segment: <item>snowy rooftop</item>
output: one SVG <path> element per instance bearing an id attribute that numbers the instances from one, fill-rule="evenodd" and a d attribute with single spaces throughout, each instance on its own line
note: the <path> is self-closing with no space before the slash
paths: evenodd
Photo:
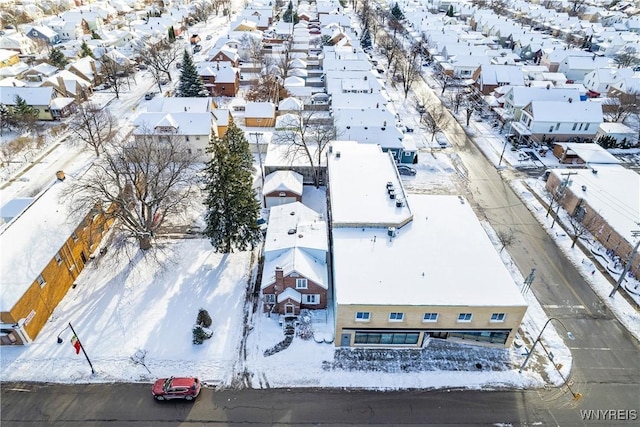
<path id="1" fill-rule="evenodd" d="M 462 306 L 522 306 L 526 304 L 517 287 L 467 201 L 459 196 L 439 195 L 419 195 L 413 194 L 408 197 L 414 214 L 414 220 L 396 232 L 396 237 L 390 238 L 386 229 L 374 228 L 333 228 L 333 256 L 337 303 L 343 304 L 451 305 Z"/>
<path id="2" fill-rule="evenodd" d="M 0 235 L 0 247 L 12 250 L 3 250 L 0 259 L 0 275 L 2 282 L 0 289 L 0 311 L 9 311 L 18 300 L 41 273 L 77 227 L 80 222 L 71 220 L 69 215 L 70 207 L 60 199 L 62 193 L 68 186 L 68 181 L 73 178 L 68 177 L 64 182 L 57 181 L 40 195 L 34 203 L 8 225 Z"/>
<path id="3" fill-rule="evenodd" d="M 594 143 L 555 143 L 563 147 L 567 150 L 573 152 L 588 164 L 619 164 L 620 160 L 618 159 L 598 144 Z"/>
<path id="4" fill-rule="evenodd" d="M 268 194 L 273 192 L 286 191 L 290 191 L 296 194 L 302 195 L 303 189 L 303 178 L 301 174 L 293 171 L 283 170 L 279 171 L 276 171 L 265 177 L 265 181 L 263 187 L 263 194 Z"/>
<path id="5" fill-rule="evenodd" d="M 284 249 L 296 247 L 305 248 L 318 252 L 324 252 L 328 251 L 327 235 L 327 228 L 326 223 L 321 214 L 306 206 L 299 202 L 296 202 L 272 207 L 269 216 L 269 224 L 265 238 L 264 251 L 265 260 L 273 257 L 272 255 Z M 291 230 L 295 230 L 295 233 L 290 233 Z"/>
<path id="6" fill-rule="evenodd" d="M 179 112 L 210 112 L 213 107 L 213 102 L 212 98 L 206 97 L 156 97 L 149 102 L 147 106 L 147 112 L 154 112 L 175 113 Z"/>
<path id="7" fill-rule="evenodd" d="M 158 113 L 142 113 L 134 120 L 133 124 L 138 127 L 133 132 L 135 135 L 154 134 L 156 127 L 175 127 L 177 135 L 210 135 L 212 127 L 213 117 L 210 113 L 186 112 L 188 113 L 166 113 L 162 112 Z"/>
<path id="8" fill-rule="evenodd" d="M 617 165 L 598 165 L 595 173 L 590 169 L 553 169 L 552 174 L 558 174 L 560 180 L 565 178 L 559 174 L 570 172 L 575 175 L 571 175 L 568 186 L 574 194 L 583 199 L 605 219 L 609 225 L 630 242 L 634 241 L 631 231 L 638 230 L 638 223 L 640 219 L 640 175 L 636 172 Z M 586 189 L 582 190 L 583 185 Z"/>
<path id="9" fill-rule="evenodd" d="M 384 153 L 379 145 L 359 144 L 355 141 L 334 141 L 328 156 L 328 175 L 330 175 L 332 223 L 334 227 L 348 226 L 401 227 L 412 219 L 412 213 L 406 201 L 406 196 L 391 153 Z M 389 181 L 393 186 L 395 193 L 395 199 L 391 199 L 386 188 Z M 396 207 L 396 200 L 403 201 L 402 206 Z"/>

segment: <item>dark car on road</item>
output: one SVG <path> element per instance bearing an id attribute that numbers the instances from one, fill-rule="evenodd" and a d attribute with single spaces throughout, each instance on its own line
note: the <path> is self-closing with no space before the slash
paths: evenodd
<path id="1" fill-rule="evenodd" d="M 198 396 L 201 390 L 201 383 L 198 378 L 192 377 L 171 377 L 158 379 L 153 385 L 152 390 L 152 394 L 155 399 L 159 401 L 176 399 L 193 400 Z"/>

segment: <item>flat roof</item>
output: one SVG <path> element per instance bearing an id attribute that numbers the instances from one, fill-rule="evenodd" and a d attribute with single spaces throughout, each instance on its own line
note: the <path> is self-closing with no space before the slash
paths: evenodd
<path id="1" fill-rule="evenodd" d="M 328 168 L 330 199 L 333 227 L 367 226 L 376 227 L 401 227 L 411 220 L 412 216 L 402 183 L 397 171 L 392 153 L 383 151 L 379 145 L 367 144 L 360 144 L 355 141 L 333 141 L 329 150 L 327 164 Z M 393 186 L 395 198 L 391 199 L 387 190 L 388 183 Z M 396 200 L 402 200 L 402 206 L 396 207 Z"/>
<path id="2" fill-rule="evenodd" d="M 483 306 L 527 306 L 525 301 L 500 257 L 467 201 L 460 196 L 444 195 L 422 195 L 410 194 L 409 199 L 414 215 L 413 221 L 396 231 L 396 237 L 390 238 L 387 229 L 354 227 L 346 228 L 333 228 L 333 259 L 335 292 L 337 304 L 350 305 L 422 305 Z"/>

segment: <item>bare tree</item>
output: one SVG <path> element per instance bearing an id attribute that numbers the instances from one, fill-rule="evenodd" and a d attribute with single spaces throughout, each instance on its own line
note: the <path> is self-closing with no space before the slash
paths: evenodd
<path id="1" fill-rule="evenodd" d="M 626 46 L 615 54 L 613 58 L 614 63 L 616 64 L 618 68 L 634 67 L 640 64 L 640 56 L 634 47 L 630 46 Z"/>
<path id="2" fill-rule="evenodd" d="M 257 80 L 250 85 L 245 96 L 245 99 L 251 101 L 262 101 L 278 103 L 280 100 L 290 96 L 289 92 L 284 88 L 283 81 L 278 75 L 272 74 L 266 74 L 264 73 L 259 76 Z"/>
<path id="3" fill-rule="evenodd" d="M 605 99 L 602 104 L 603 115 L 606 120 L 610 122 L 624 122 L 633 115 L 637 115 L 640 111 L 640 91 L 631 91 L 628 93 L 619 92 L 614 94 L 610 97 Z"/>
<path id="4" fill-rule="evenodd" d="M 400 45 L 397 39 L 387 34 L 385 34 L 380 38 L 379 47 L 387 62 L 387 66 L 390 67 L 396 57 L 401 51 Z"/>
<path id="5" fill-rule="evenodd" d="M 104 146 L 113 140 L 119 129 L 117 119 L 111 114 L 109 110 L 101 107 L 91 102 L 88 102 L 79 106 L 77 111 L 70 123 L 69 130 L 76 136 L 94 149 L 96 156 L 100 156 Z"/>
<path id="6" fill-rule="evenodd" d="M 83 178 L 72 185 L 67 196 L 72 197 L 75 208 L 88 210 L 97 205 L 102 207 L 102 214 L 115 221 L 115 226 L 120 227 L 127 237 L 138 241 L 141 250 L 151 249 L 154 234 L 169 217 L 185 213 L 197 197 L 197 171 L 196 154 L 191 154 L 180 137 L 164 135 L 161 140 L 151 135 L 144 135 L 133 144 L 125 142 L 114 143 L 92 167 Z"/>
<path id="7" fill-rule="evenodd" d="M 165 40 L 146 44 L 138 52 L 140 58 L 143 63 L 148 66 L 148 69 L 154 78 L 161 93 L 162 89 L 160 82 L 163 77 L 167 77 L 171 81 L 171 76 L 170 71 L 171 67 L 177 60 L 182 53 L 181 47 L 179 43 L 171 43 Z"/>
<path id="8" fill-rule="evenodd" d="M 114 93 L 117 99 L 119 99 L 119 95 L 123 89 L 123 86 L 126 82 L 123 67 L 107 55 L 103 55 L 99 60 L 101 73 L 104 82 L 110 86 Z"/>
<path id="9" fill-rule="evenodd" d="M 568 0 L 568 3 L 571 5 L 569 10 L 568 11 L 569 16 L 577 16 L 585 10 L 586 6 L 586 0 Z"/>
<path id="10" fill-rule="evenodd" d="M 497 237 L 501 244 L 500 253 L 506 248 L 512 245 L 516 241 L 515 232 L 513 229 L 510 228 L 506 230 L 498 230 L 496 233 Z"/>
<path id="11" fill-rule="evenodd" d="M 574 248 L 579 238 L 588 233 L 598 229 L 602 226 L 602 222 L 599 218 L 599 216 L 593 215 L 587 215 L 586 207 L 578 206 L 575 211 L 574 214 L 569 217 L 569 222 L 572 232 L 572 243 L 571 248 Z"/>
<path id="12" fill-rule="evenodd" d="M 240 38 L 240 40 L 244 48 L 243 51 L 243 60 L 247 60 L 253 62 L 251 63 L 259 64 L 263 63 L 265 55 L 262 50 L 263 49 L 262 40 L 259 38 L 251 36 L 247 33 Z"/>
<path id="13" fill-rule="evenodd" d="M 276 143 L 283 144 L 287 146 L 286 156 L 291 159 L 302 158 L 308 161 L 313 172 L 315 188 L 320 187 L 321 181 L 321 168 L 328 144 L 337 137 L 337 131 L 330 118 L 320 118 L 317 111 L 306 111 L 297 111 L 290 116 L 294 118 L 281 129 L 277 129 L 274 133 L 272 141 Z"/>
<path id="14" fill-rule="evenodd" d="M 422 122 L 426 127 L 428 132 L 431 133 L 431 143 L 434 140 L 436 133 L 441 130 L 441 124 L 445 117 L 445 113 L 443 109 L 433 109 L 433 110 L 422 115 Z"/>
<path id="15" fill-rule="evenodd" d="M 395 69 L 401 78 L 405 98 L 407 97 L 413 83 L 421 77 L 421 68 L 420 49 L 413 49 L 406 55 L 401 53 L 395 64 Z"/>

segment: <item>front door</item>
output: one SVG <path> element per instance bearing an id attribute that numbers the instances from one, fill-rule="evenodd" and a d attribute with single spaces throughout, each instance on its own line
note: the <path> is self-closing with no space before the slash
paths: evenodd
<path id="1" fill-rule="evenodd" d="M 294 315 L 295 313 L 295 309 L 293 304 L 288 303 L 286 304 L 285 305 L 285 315 Z"/>
<path id="2" fill-rule="evenodd" d="M 341 347 L 349 347 L 351 342 L 351 334 L 345 333 L 344 332 L 341 336 Z"/>

